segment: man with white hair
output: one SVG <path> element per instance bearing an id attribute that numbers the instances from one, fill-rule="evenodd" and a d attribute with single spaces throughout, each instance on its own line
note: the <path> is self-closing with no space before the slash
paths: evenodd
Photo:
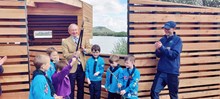
<path id="1" fill-rule="evenodd" d="M 65 58 L 68 60 L 72 58 L 72 57 L 76 57 L 78 60 L 78 62 L 76 62 L 70 72 L 69 77 L 71 85 L 71 91 L 70 98 L 73 99 L 74 99 L 75 79 L 77 82 L 77 89 L 78 87 L 77 94 L 77 99 L 84 99 L 84 88 L 85 72 L 85 62 L 86 62 L 84 53 L 90 53 L 91 46 L 88 41 L 88 40 L 83 39 L 81 43 L 83 44 L 79 44 L 78 43 L 79 41 L 79 29 L 77 25 L 75 24 L 70 24 L 68 28 L 68 32 L 70 35 L 69 37 L 62 41 L 62 49 L 64 57 Z M 77 46 L 77 43 L 80 49 L 76 50 Z"/>

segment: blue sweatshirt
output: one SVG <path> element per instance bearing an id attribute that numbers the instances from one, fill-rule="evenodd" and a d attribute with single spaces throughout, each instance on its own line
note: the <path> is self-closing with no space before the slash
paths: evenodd
<path id="1" fill-rule="evenodd" d="M 50 80 L 52 81 L 52 76 L 55 72 L 56 70 L 55 65 L 51 60 L 50 65 L 50 66 L 46 73 Z"/>
<path id="2" fill-rule="evenodd" d="M 179 75 L 180 61 L 180 54 L 182 50 L 182 41 L 180 37 L 174 34 L 174 35 L 170 37 L 164 36 L 160 39 L 161 42 L 163 46 L 157 50 L 156 49 L 156 53 L 155 51 L 157 57 L 161 59 L 159 61 L 158 63 L 157 70 L 160 72 L 172 74 L 176 74 Z"/>
<path id="3" fill-rule="evenodd" d="M 109 92 L 114 93 L 120 92 L 120 91 L 117 84 L 118 84 L 119 74 L 123 72 L 123 70 L 120 66 L 119 64 L 118 67 L 114 67 L 113 69 L 113 67 L 109 67 L 107 70 L 106 75 L 106 80 L 105 87 Z M 113 72 L 113 76 L 112 74 Z"/>
<path id="4" fill-rule="evenodd" d="M 92 81 L 101 81 L 102 80 L 102 76 L 104 72 L 104 59 L 99 56 L 96 60 L 92 55 L 92 57 L 90 57 L 87 61 L 86 65 L 86 69 L 85 74 L 86 74 L 86 78 L 89 78 L 91 82 Z M 94 70 L 95 68 L 95 72 L 100 72 L 98 76 L 94 76 Z M 97 63 L 95 67 L 94 68 L 95 61 L 97 61 Z"/>
<path id="5" fill-rule="evenodd" d="M 134 68 L 132 69 L 127 69 L 129 68 L 124 69 L 123 71 L 119 76 L 119 84 L 123 85 L 122 86 L 121 90 L 125 90 L 126 92 L 124 96 L 126 98 L 134 99 L 138 99 L 138 83 L 140 79 L 140 73 L 138 69 L 134 67 Z M 130 77 L 130 83 L 127 83 L 129 79 Z M 133 70 L 133 69 L 134 69 L 134 73 Z M 133 71 L 133 74 L 132 73 Z"/>
<path id="6" fill-rule="evenodd" d="M 46 79 L 44 75 L 38 75 L 35 77 L 34 78 L 31 83 L 29 98 L 30 99 L 53 99 L 55 98 L 51 96 L 51 91 Z"/>

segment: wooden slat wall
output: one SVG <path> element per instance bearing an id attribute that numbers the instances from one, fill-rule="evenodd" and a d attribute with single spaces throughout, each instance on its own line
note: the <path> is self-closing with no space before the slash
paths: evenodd
<path id="1" fill-rule="evenodd" d="M 28 55 L 27 39 L 26 24 L 26 10 L 25 1 L 21 0 L 1 0 L 0 3 L 0 14 L 1 12 L 0 19 L 0 56 L 8 56 L 8 60 L 3 65 L 4 71 L 3 75 L 0 76 L 0 81 L 2 85 L 3 94 L 0 97 L 0 99 L 15 99 L 15 97 L 18 99 L 28 99 L 29 84 L 29 80 Z"/>
<path id="2" fill-rule="evenodd" d="M 158 61 L 154 54 L 155 49 L 154 47 L 154 43 L 159 40 L 162 36 L 164 32 L 161 28 L 165 22 L 172 20 L 177 22 L 177 29 L 176 31 L 177 35 L 181 36 L 183 43 L 183 51 L 181 54 L 180 80 L 179 91 L 179 98 L 205 98 L 203 99 L 213 98 L 220 99 L 220 56 L 220 8 L 213 8 L 203 7 L 181 4 L 172 3 L 168 2 L 163 2 L 151 0 L 129 0 L 128 11 L 129 22 L 128 23 L 129 32 L 128 39 L 129 49 L 129 53 L 136 55 L 137 60 L 136 65 L 141 72 L 141 80 L 139 84 L 139 95 L 141 99 L 146 99 L 150 98 L 150 90 L 154 77 L 156 70 L 156 66 Z M 161 99 L 169 99 L 169 93 L 166 87 L 165 90 L 161 92 Z"/>
<path id="3" fill-rule="evenodd" d="M 30 7 L 29 5 L 27 10 L 28 18 L 28 30 L 29 40 L 30 46 L 47 45 L 61 45 L 61 42 L 63 38 L 67 38 L 69 36 L 68 32 L 68 28 L 69 24 L 74 23 L 78 24 L 79 17 L 81 17 L 82 11 L 82 9 L 72 6 L 60 3 L 46 3 L 48 2 L 42 3 L 36 3 L 38 2 L 34 3 L 38 6 L 34 7 Z M 44 39 L 39 39 L 33 37 L 33 32 L 38 30 L 52 30 L 53 36 L 52 38 Z"/>
<path id="4" fill-rule="evenodd" d="M 29 44 L 30 46 L 45 45 L 61 45 L 61 42 L 63 38 L 65 38 L 69 37 L 68 28 L 68 26 L 72 23 L 76 23 L 77 25 L 77 16 L 69 15 L 70 16 L 62 15 L 28 15 L 28 26 Z M 34 38 L 34 31 L 48 31 L 48 30 L 52 31 L 52 38 Z"/>
<path id="5" fill-rule="evenodd" d="M 93 25 L 93 11 L 92 6 L 86 3 L 83 3 L 83 9 L 82 7 L 83 13 L 84 27 L 84 36 L 85 34 L 84 38 L 87 39 L 91 39 L 93 35 L 92 31 Z"/>
<path id="6" fill-rule="evenodd" d="M 84 7 L 80 8 L 72 6 L 66 4 L 58 3 L 42 3 L 44 2 L 38 3 L 34 3 L 38 6 L 34 7 L 28 6 L 28 13 L 27 11 L 28 17 L 28 26 L 29 34 L 28 32 L 30 46 L 45 45 L 61 45 L 61 40 L 66 38 L 69 36 L 68 31 L 68 27 L 70 23 L 75 23 L 79 25 L 79 28 L 81 28 L 82 20 L 84 20 L 84 38 L 86 39 L 90 39 L 92 36 L 92 6 L 86 3 L 82 2 L 83 6 Z M 35 31 L 36 30 L 52 30 L 53 32 L 53 38 L 51 39 L 34 39 L 33 36 L 33 31 Z"/>

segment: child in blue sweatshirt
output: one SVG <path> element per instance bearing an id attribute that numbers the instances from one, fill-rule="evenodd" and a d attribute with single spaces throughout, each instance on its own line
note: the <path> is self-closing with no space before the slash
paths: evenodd
<path id="1" fill-rule="evenodd" d="M 178 75 L 179 77 L 180 59 L 180 54 L 182 50 L 182 41 L 180 37 L 176 35 L 175 31 L 176 23 L 172 21 L 169 21 L 165 23 L 163 27 L 165 34 L 160 40 L 161 41 L 157 41 L 155 44 L 156 51 L 155 52 L 157 57 L 160 58 L 157 67 L 157 72 L 155 76 L 154 81 L 151 88 L 151 98 L 154 99 L 159 99 L 159 94 L 163 88 L 167 85 L 168 85 L 169 93 L 171 99 L 178 99 L 178 88 L 179 82 Z"/>
<path id="2" fill-rule="evenodd" d="M 110 66 L 107 70 L 106 75 L 106 80 L 105 87 L 108 92 L 108 99 L 121 99 L 120 90 L 117 85 L 118 84 L 119 74 L 122 73 L 123 70 L 118 63 L 119 59 L 119 56 L 115 55 L 111 55 L 109 59 Z"/>
<path id="3" fill-rule="evenodd" d="M 120 94 L 124 97 L 122 98 L 131 99 L 138 99 L 138 83 L 140 79 L 140 74 L 139 70 L 135 67 L 134 63 L 135 61 L 135 57 L 130 55 L 129 55 L 124 59 L 125 63 L 126 69 L 124 69 L 122 73 L 119 76 L 119 80 L 118 87 L 121 88 Z"/>
<path id="4" fill-rule="evenodd" d="M 50 67 L 47 71 L 46 73 L 50 80 L 52 81 L 51 76 L 52 78 L 52 76 L 55 72 L 56 71 L 55 64 L 55 63 L 59 61 L 59 55 L 57 51 L 54 47 L 50 47 L 46 50 L 48 55 L 49 55 L 50 59 Z"/>
<path id="5" fill-rule="evenodd" d="M 57 51 L 54 47 L 50 47 L 46 50 L 48 55 L 49 55 L 50 59 L 50 67 L 47 71 L 46 73 L 50 80 L 52 81 L 52 76 L 55 72 L 56 71 L 55 64 L 55 63 L 59 61 L 59 55 Z"/>
<path id="6" fill-rule="evenodd" d="M 55 91 L 51 82 L 47 76 L 46 75 L 46 71 L 49 69 L 50 65 L 50 58 L 46 55 L 37 55 L 34 60 L 34 65 L 36 68 L 36 69 L 33 73 L 33 78 L 31 84 L 30 90 L 29 99 L 56 99 L 54 98 L 58 99 L 62 99 L 62 97 L 55 95 Z"/>
<path id="7" fill-rule="evenodd" d="M 99 56 L 100 54 L 100 46 L 95 44 L 96 45 L 93 45 L 91 49 L 92 57 L 91 57 L 87 60 L 86 67 L 86 73 L 85 71 L 87 81 L 89 85 L 90 97 L 90 99 L 100 99 L 101 89 L 101 83 L 102 77 L 104 70 L 104 59 Z"/>

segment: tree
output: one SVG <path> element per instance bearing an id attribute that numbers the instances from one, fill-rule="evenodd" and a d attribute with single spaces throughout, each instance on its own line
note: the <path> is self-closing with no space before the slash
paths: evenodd
<path id="1" fill-rule="evenodd" d="M 164 1 L 178 3 L 188 4 L 195 5 L 203 6 L 212 7 L 220 7 L 220 0 L 158 0 L 160 1 Z"/>
<path id="2" fill-rule="evenodd" d="M 125 38 L 123 38 L 119 39 L 119 41 L 114 45 L 114 49 L 112 51 L 113 54 L 122 54 L 126 55 L 127 53 L 127 42 Z"/>

